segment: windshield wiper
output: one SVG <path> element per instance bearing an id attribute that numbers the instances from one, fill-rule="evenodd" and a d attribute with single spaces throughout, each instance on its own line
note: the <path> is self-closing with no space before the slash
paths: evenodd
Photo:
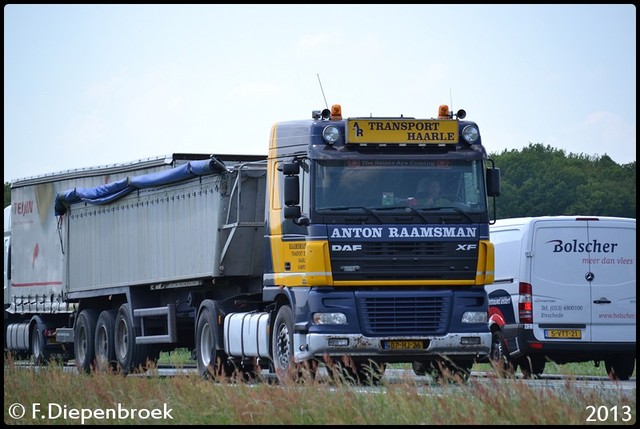
<path id="1" fill-rule="evenodd" d="M 321 209 L 318 211 L 326 210 L 333 211 L 348 210 L 355 209 L 359 209 L 372 216 L 377 219 L 379 223 L 384 223 L 382 219 L 374 212 L 370 209 L 366 207 L 362 206 L 342 206 L 338 207 L 330 207 Z"/>
<path id="2" fill-rule="evenodd" d="M 429 221 L 424 215 L 414 208 L 409 206 L 386 206 L 382 207 L 376 207 L 375 210 L 387 210 L 402 209 L 406 211 L 409 211 L 423 219 L 425 223 L 429 223 Z"/>
<path id="3" fill-rule="evenodd" d="M 457 207 L 453 206 L 437 206 L 439 207 L 425 208 L 421 208 L 418 210 L 423 211 L 439 211 L 443 209 L 452 209 L 457 212 L 461 214 L 468 219 L 470 223 L 473 223 L 473 220 L 470 215 L 463 210 Z"/>

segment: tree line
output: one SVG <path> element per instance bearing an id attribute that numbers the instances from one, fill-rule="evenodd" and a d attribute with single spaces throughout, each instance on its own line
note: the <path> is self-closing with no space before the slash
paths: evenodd
<path id="1" fill-rule="evenodd" d="M 566 215 L 614 216 L 636 218 L 636 162 L 620 165 L 616 163 L 608 156 L 593 156 L 570 153 L 541 144 L 530 143 L 528 147 L 518 150 L 505 150 L 497 154 L 490 154 L 496 165 L 501 170 L 502 184 L 501 194 L 496 200 L 496 214 L 498 219 L 525 216 Z"/>
<path id="2" fill-rule="evenodd" d="M 490 156 L 501 171 L 502 185 L 501 195 L 496 199 L 496 217 L 500 219 L 514 217 L 552 215 L 571 215 L 614 216 L 636 218 L 636 161 L 621 165 L 616 163 L 608 156 L 594 156 L 570 153 L 538 143 L 531 143 L 521 150 L 505 150 L 500 153 L 490 153 Z M 4 182 L 4 208 L 10 204 L 10 183 Z"/>

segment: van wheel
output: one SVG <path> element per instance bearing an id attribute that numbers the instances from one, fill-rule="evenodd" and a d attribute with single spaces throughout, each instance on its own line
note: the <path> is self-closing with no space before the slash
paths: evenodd
<path id="1" fill-rule="evenodd" d="M 492 332 L 492 340 L 491 349 L 489 357 L 490 363 L 492 367 L 500 377 L 512 377 L 514 374 L 514 366 L 509 357 L 503 332 L 498 329 Z"/>
<path id="2" fill-rule="evenodd" d="M 605 367 L 608 375 L 611 380 L 619 380 L 624 381 L 628 380 L 633 372 L 635 365 L 635 356 L 616 356 L 611 358 L 605 359 Z"/>
<path id="3" fill-rule="evenodd" d="M 538 378 L 543 372 L 545 367 L 546 361 L 544 357 L 536 356 L 525 356 L 519 359 L 518 364 L 523 374 L 524 378 Z"/>

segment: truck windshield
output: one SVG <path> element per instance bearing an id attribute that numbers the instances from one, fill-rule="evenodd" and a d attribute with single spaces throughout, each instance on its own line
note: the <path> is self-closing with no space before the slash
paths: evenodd
<path id="1" fill-rule="evenodd" d="M 317 211 L 362 210 L 377 209 L 391 210 L 395 208 L 406 211 L 407 206 L 419 211 L 451 208 L 477 213 L 486 211 L 486 194 L 484 190 L 484 171 L 482 162 L 475 160 L 404 161 L 388 160 L 365 160 L 337 161 L 319 160 L 315 169 L 315 207 Z"/>

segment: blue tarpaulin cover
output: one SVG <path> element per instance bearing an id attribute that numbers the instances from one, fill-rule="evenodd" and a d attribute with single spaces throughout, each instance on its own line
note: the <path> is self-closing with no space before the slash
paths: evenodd
<path id="1" fill-rule="evenodd" d="M 71 204 L 82 202 L 93 204 L 105 204 L 118 199 L 137 189 L 156 187 L 189 179 L 200 176 L 223 172 L 224 164 L 218 160 L 199 160 L 189 162 L 173 169 L 137 176 L 124 178 L 118 181 L 90 188 L 75 188 L 58 193 L 55 200 L 54 211 L 56 216 L 64 215 Z"/>

